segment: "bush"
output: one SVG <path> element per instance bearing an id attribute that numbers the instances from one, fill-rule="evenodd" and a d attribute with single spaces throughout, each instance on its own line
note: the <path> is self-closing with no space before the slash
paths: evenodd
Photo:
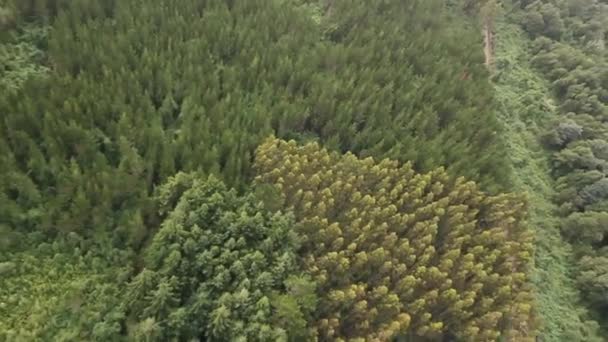
<path id="1" fill-rule="evenodd" d="M 553 129 L 549 130 L 543 137 L 546 144 L 552 147 L 562 148 L 571 142 L 575 141 L 582 136 L 583 128 L 572 120 L 568 120 L 556 123 Z"/>
<path id="2" fill-rule="evenodd" d="M 584 256 L 579 263 L 579 274 L 577 279 L 580 287 L 587 298 L 595 307 L 600 307 L 608 305 L 608 257 L 602 256 Z"/>

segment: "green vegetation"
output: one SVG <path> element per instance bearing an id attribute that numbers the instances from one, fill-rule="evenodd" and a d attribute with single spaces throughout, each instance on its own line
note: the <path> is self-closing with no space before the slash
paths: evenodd
<path id="1" fill-rule="evenodd" d="M 44 54 L 39 45 L 46 40 L 47 32 L 46 28 L 33 25 L 28 25 L 16 31 L 11 31 L 3 44 L 0 45 L 0 63 L 3 67 L 0 71 L 0 91 L 3 93 L 15 92 L 19 90 L 28 79 L 46 75 L 48 69 L 41 64 L 44 59 Z"/>
<path id="2" fill-rule="evenodd" d="M 44 241 L 41 236 L 28 242 L 32 247 L 21 252 L 7 253 L 4 247 L 0 253 L 0 329 L 0 341 L 27 341 L 52 340 L 56 341 L 93 340 L 103 341 L 114 340 L 121 334 L 121 325 L 125 318 L 121 302 L 126 282 L 133 270 L 128 266 L 133 256 L 130 252 L 86 241 L 73 233 L 59 239 Z"/>
<path id="3" fill-rule="evenodd" d="M 179 173 L 160 188 L 158 199 L 162 212 L 167 215 L 151 244 L 144 251 L 145 259 L 144 268 L 128 285 L 126 304 L 131 316 L 139 322 L 129 331 L 129 336 L 139 340 L 189 340 L 203 336 L 208 340 L 250 341 L 272 341 L 287 340 L 287 332 L 293 338 L 306 336 L 306 318 L 315 305 L 314 285 L 303 278 L 297 278 L 296 251 L 298 240 L 292 228 L 293 222 L 290 216 L 269 211 L 252 195 L 240 199 L 234 190 L 228 191 L 224 185 L 213 177 L 205 180 L 199 176 Z"/>
<path id="4" fill-rule="evenodd" d="M 522 108 L 513 108 L 508 111 L 523 113 L 551 112 L 551 115 L 531 116 L 524 118 L 528 131 L 540 138 L 550 156 L 550 163 L 533 173 L 538 180 L 549 173 L 553 179 L 543 181 L 556 191 L 542 191 L 536 203 L 548 209 L 538 217 L 543 221 L 540 225 L 537 252 L 542 259 L 545 254 L 545 263 L 536 263 L 539 275 L 550 275 L 550 279 L 539 278 L 539 308 L 545 317 L 547 338 L 556 341 L 571 339 L 583 341 L 598 340 L 596 319 L 603 328 L 607 322 L 603 319 L 606 304 L 601 298 L 607 294 L 605 278 L 606 214 L 606 156 L 603 152 L 608 138 L 605 120 L 608 114 L 608 55 L 605 49 L 605 43 L 608 32 L 608 4 L 602 1 L 590 0 L 586 1 L 517 1 L 507 19 L 513 24 L 519 24 L 528 35 L 519 35 L 518 42 L 506 44 L 500 54 L 515 50 L 515 45 L 526 46 L 524 53 L 533 68 L 524 61 L 503 61 L 506 77 L 499 73 L 498 97 L 508 93 L 509 87 L 525 94 Z M 510 72 L 513 64 L 525 67 L 526 75 Z M 503 100 L 507 107 L 518 103 L 516 96 Z M 514 25 L 505 25 L 507 35 L 514 37 Z M 560 235 L 572 243 L 573 249 L 560 242 Z M 587 309 L 582 309 L 579 303 L 581 294 L 586 301 Z M 531 107 L 530 103 L 538 105 L 546 102 L 545 108 Z M 537 88 L 534 84 L 548 84 L 547 89 Z M 541 124 L 541 129 L 529 128 L 531 124 Z M 542 81 L 532 73 L 542 74 Z M 552 206 L 542 205 L 551 199 Z M 557 279 L 555 286 L 547 286 Z M 575 283 L 567 277 L 576 279 Z"/>
<path id="5" fill-rule="evenodd" d="M 499 117 L 504 123 L 510 159 L 514 166 L 514 182 L 516 191 L 526 192 L 530 206 L 530 214 L 529 225 L 534 229 L 536 242 L 535 271 L 532 277 L 532 281 L 536 288 L 536 299 L 542 324 L 541 333 L 542 338 L 547 341 L 588 341 L 601 340 L 597 334 L 597 327 L 589 318 L 587 311 L 581 306 L 581 298 L 571 273 L 575 263 L 570 244 L 564 241 L 560 233 L 560 222 L 557 207 L 552 201 L 555 195 L 554 182 L 550 175 L 550 156 L 543 148 L 538 137 L 544 133 L 544 125 L 554 119 L 557 110 L 546 81 L 530 65 L 529 43 L 525 32 L 515 24 L 508 23 L 508 18 L 501 17 L 496 29 L 496 75 L 494 76 L 497 100 L 499 104 Z"/>
<path id="6" fill-rule="evenodd" d="M 272 139 L 261 145 L 256 156 L 257 182 L 275 184 L 283 200 L 296 215 L 296 229 L 302 236 L 302 263 L 319 287 L 319 307 L 316 312 L 315 329 L 321 340 L 390 340 L 402 334 L 417 340 L 454 336 L 464 340 L 494 341 L 500 336 L 512 340 L 524 341 L 532 328 L 532 300 L 527 288 L 526 275 L 533 248 L 531 236 L 523 224 L 526 204 L 515 195 L 486 196 L 477 189 L 474 183 L 460 178 L 452 181 L 442 168 L 426 174 L 416 174 L 408 163 L 402 166 L 388 158 L 378 163 L 371 158 L 358 159 L 352 154 L 341 156 L 329 153 L 314 143 L 298 148 L 296 143 Z"/>
<path id="7" fill-rule="evenodd" d="M 330 0 L 0 0 L 0 341 L 155 341 L 178 340 L 233 341 L 439 341 L 603 340 L 608 294 L 608 51 L 608 4 L 603 0 Z"/>

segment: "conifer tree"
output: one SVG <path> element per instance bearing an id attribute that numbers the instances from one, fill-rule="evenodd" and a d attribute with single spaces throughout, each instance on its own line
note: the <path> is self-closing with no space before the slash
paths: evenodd
<path id="1" fill-rule="evenodd" d="M 476 45 L 478 33 L 444 11 L 440 0 L 391 1 L 331 1 L 331 10 L 313 1 L 286 2 L 255 0 L 239 0 L 230 2 L 188 0 L 177 3 L 155 0 L 94 1 L 32 0 L 15 2 L 22 16 L 44 16 L 54 25 L 49 39 L 40 39 L 40 45 L 49 48 L 44 62 L 52 71 L 47 80 L 30 80 L 30 73 L 19 73 L 19 91 L 0 94 L 0 110 L 5 118 L 0 125 L 0 136 L 16 160 L 0 177 L 16 174 L 29 179 L 48 205 L 40 220 L 48 231 L 69 231 L 118 230 L 117 241 L 138 243 L 142 236 L 121 225 L 139 211 L 145 223 L 154 215 L 144 203 L 149 203 L 152 189 L 176 172 L 201 170 L 221 178 L 229 184 L 243 190 L 252 175 L 251 160 L 256 146 L 270 133 L 306 140 L 319 140 L 332 149 L 401 160 L 411 160 L 416 171 L 427 171 L 442 165 L 454 172 L 479 181 L 485 189 L 496 190 L 508 184 L 509 173 L 497 135 L 499 127 L 492 113 L 492 102 L 482 56 Z"/>

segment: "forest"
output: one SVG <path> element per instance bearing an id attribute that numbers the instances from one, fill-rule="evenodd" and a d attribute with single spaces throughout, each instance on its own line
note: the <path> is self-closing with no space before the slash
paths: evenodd
<path id="1" fill-rule="evenodd" d="M 0 341 L 360 341 L 445 342 L 452 341 L 605 341 L 608 333 L 608 0 L 0 0 Z"/>

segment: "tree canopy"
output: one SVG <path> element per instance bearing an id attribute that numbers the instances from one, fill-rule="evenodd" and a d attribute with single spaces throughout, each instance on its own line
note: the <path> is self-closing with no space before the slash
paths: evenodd
<path id="1" fill-rule="evenodd" d="M 173 339 L 184 340 L 202 338 L 211 341 L 287 341 L 289 337 L 307 336 L 306 318 L 315 305 L 314 284 L 298 275 L 295 251 L 299 240 L 292 229 L 293 219 L 279 212 L 273 213 L 263 208 L 263 203 L 252 195 L 241 197 L 213 177 L 206 179 L 200 175 L 178 173 L 159 189 L 158 199 L 161 210 L 166 216 L 150 245 L 145 250 L 143 268 L 127 286 L 125 304 L 136 324 L 129 332 L 130 336 L 143 340 L 147 338 L 160 341 Z"/>
<path id="2" fill-rule="evenodd" d="M 288 142 L 272 138 L 261 145 L 256 154 L 257 182 L 275 184 L 289 209 L 295 212 L 297 223 L 296 228 L 303 240 L 301 253 L 303 266 L 318 284 L 319 306 L 315 313 L 315 328 L 321 340 L 389 340 L 401 335 L 413 335 L 422 338 L 437 338 L 451 334 L 465 340 L 491 341 L 502 337 L 524 341 L 532 328 L 532 300 L 525 278 L 532 252 L 532 237 L 524 224 L 525 202 L 515 195 L 488 196 L 479 191 L 474 183 L 460 178 L 452 181 L 442 168 L 426 174 L 415 174 L 410 164 L 402 164 L 386 159 L 376 163 L 373 158 L 359 159 L 350 153 L 343 156 L 327 151 L 314 142 L 300 147 L 293 141 Z"/>
<path id="3" fill-rule="evenodd" d="M 484 61 L 478 20 L 468 17 L 479 12 L 493 30 L 499 1 L 439 0 L 0 0 L 0 340 L 105 341 L 389 341 L 396 338 L 414 340 L 526 341 L 535 338 L 537 325 L 530 279 L 533 239 L 525 220 L 528 206 L 523 194 L 509 193 L 514 176 L 496 111 L 495 91 Z M 557 151 L 555 165 L 567 218 L 563 231 L 592 244 L 602 240 L 606 189 L 602 120 L 604 113 L 603 71 L 590 60 L 549 39 L 565 39 L 574 23 L 545 1 L 529 5 L 541 14 L 529 34 L 538 38 L 536 64 L 541 70 L 556 54 L 554 91 L 564 96 L 563 111 L 577 111 L 546 134 L 544 140 Z M 580 282 L 594 299 L 602 296 L 603 282 L 591 280 L 605 269 L 600 254 L 581 260 Z M 569 7 L 585 18 L 580 33 L 592 47 L 598 42 L 597 16 L 573 5 Z"/>

